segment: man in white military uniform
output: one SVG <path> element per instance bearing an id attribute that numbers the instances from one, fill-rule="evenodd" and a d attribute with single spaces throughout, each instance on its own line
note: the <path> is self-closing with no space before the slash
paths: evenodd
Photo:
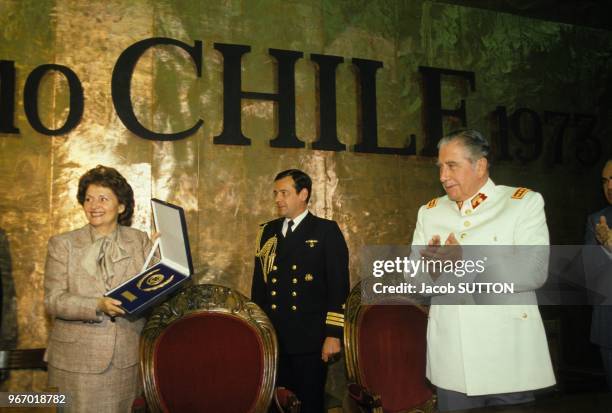
<path id="1" fill-rule="evenodd" d="M 532 390 L 554 385 L 555 381 L 543 325 L 533 290 L 542 285 L 546 278 L 548 255 L 537 256 L 515 263 L 521 267 L 516 276 L 529 275 L 517 283 L 520 298 L 518 305 L 439 305 L 445 302 L 444 296 L 433 296 L 430 310 L 427 337 L 427 377 L 438 389 L 438 405 L 440 412 L 494 405 L 523 403 L 533 400 Z M 423 247 L 419 253 L 427 259 L 435 258 L 448 245 L 549 245 L 549 237 L 544 210 L 544 202 L 540 194 L 525 189 L 495 185 L 489 177 L 488 166 L 489 144 L 477 130 L 463 130 L 443 138 L 438 145 L 439 155 L 440 181 L 448 195 L 433 200 L 420 208 L 412 244 Z M 435 284 L 437 278 L 434 273 L 429 281 Z"/>

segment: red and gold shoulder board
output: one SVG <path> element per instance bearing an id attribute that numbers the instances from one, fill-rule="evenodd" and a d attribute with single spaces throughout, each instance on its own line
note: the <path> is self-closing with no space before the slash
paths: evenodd
<path id="1" fill-rule="evenodd" d="M 427 210 L 428 209 L 434 208 L 437 204 L 438 200 L 438 198 L 435 198 L 428 202 L 428 204 L 426 206 Z"/>
<path id="2" fill-rule="evenodd" d="M 530 189 L 522 187 L 520 188 L 518 188 L 514 193 L 511 198 L 514 199 L 523 199 L 526 194 L 530 191 Z"/>

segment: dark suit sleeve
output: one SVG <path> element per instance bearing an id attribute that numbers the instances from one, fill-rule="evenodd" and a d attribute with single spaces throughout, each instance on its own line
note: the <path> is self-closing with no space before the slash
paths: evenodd
<path id="1" fill-rule="evenodd" d="M 585 245 L 582 251 L 582 258 L 587 290 L 591 294 L 590 299 L 593 304 L 607 303 L 612 297 L 612 291 L 609 280 L 609 276 L 612 272 L 612 261 L 609 254 L 603 246 L 597 241 L 595 233 L 595 228 L 600 218 L 605 213 L 596 213 L 588 216 L 585 231 Z"/>
<path id="2" fill-rule="evenodd" d="M 592 221 L 595 219 L 594 215 L 588 215 L 585 229 L 584 244 L 587 245 L 597 245 L 599 244 L 596 238 L 595 229 L 596 223 Z"/>
<path id="3" fill-rule="evenodd" d="M 259 259 L 255 256 L 254 263 L 254 268 L 252 284 L 251 289 L 251 300 L 256 303 L 259 307 L 264 308 L 265 304 L 265 286 L 263 276 Z"/>
<path id="4" fill-rule="evenodd" d="M 327 283 L 327 303 L 326 326 L 326 337 L 334 337 L 342 339 L 344 320 L 344 304 L 349 292 L 349 284 L 348 249 L 342 233 L 336 222 L 332 222 L 325 240 L 325 252 Z"/>

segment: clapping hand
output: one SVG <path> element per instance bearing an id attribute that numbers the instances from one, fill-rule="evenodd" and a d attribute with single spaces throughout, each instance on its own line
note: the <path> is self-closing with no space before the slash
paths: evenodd
<path id="1" fill-rule="evenodd" d="M 454 262 L 462 259 L 462 249 L 458 241 L 453 233 L 450 233 L 445 242 L 444 246 L 441 245 L 441 239 L 439 235 L 434 235 L 429 242 L 427 247 L 420 252 L 422 257 L 427 261 L 450 261 Z M 429 273 L 434 280 L 434 281 L 440 276 L 440 272 L 436 270 Z"/>
<path id="2" fill-rule="evenodd" d="M 609 227 L 605 216 L 601 216 L 599 222 L 595 228 L 595 232 L 596 238 L 599 243 L 607 248 L 612 251 L 612 229 Z"/>

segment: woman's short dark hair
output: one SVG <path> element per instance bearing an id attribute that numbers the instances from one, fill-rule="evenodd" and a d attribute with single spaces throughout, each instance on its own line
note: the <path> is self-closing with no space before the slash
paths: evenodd
<path id="1" fill-rule="evenodd" d="M 289 176 L 293 178 L 295 190 L 299 194 L 304 187 L 309 192 L 305 203 L 308 203 L 311 194 L 312 182 L 311 178 L 304 172 L 300 170 L 296 169 L 291 169 L 280 172 L 275 176 L 274 182 Z"/>
<path id="2" fill-rule="evenodd" d="M 117 198 L 120 204 L 124 205 L 125 209 L 118 217 L 118 222 L 120 225 L 131 226 L 135 202 L 132 188 L 124 177 L 114 168 L 98 165 L 81 176 L 78 187 L 77 198 L 80 205 L 84 205 L 87 190 L 89 186 L 93 184 L 111 189 Z"/>

